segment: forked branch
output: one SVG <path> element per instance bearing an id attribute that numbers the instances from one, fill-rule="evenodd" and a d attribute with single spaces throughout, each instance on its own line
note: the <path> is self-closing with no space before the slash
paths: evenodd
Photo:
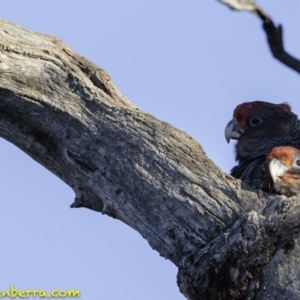
<path id="1" fill-rule="evenodd" d="M 275 58 L 288 67 L 294 70 L 300 74 L 300 61 L 286 52 L 284 48 L 283 41 L 283 29 L 281 25 L 276 26 L 268 14 L 264 12 L 262 8 L 258 6 L 254 0 L 218 0 L 222 3 L 226 5 L 230 8 L 234 10 L 244 11 L 248 11 L 253 13 L 257 15 L 263 22 L 263 28 L 266 33 L 268 42 L 271 52 Z"/>

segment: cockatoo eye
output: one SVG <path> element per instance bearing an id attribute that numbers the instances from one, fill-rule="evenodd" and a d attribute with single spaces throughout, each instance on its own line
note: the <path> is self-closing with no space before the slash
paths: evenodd
<path id="1" fill-rule="evenodd" d="M 296 160 L 296 163 L 299 167 L 300 165 L 300 160 L 298 160 L 300 159 Z"/>
<path id="2" fill-rule="evenodd" d="M 262 119 L 260 117 L 256 116 L 255 116 L 251 118 L 249 124 L 251 127 L 254 127 L 258 125 L 262 122 Z"/>

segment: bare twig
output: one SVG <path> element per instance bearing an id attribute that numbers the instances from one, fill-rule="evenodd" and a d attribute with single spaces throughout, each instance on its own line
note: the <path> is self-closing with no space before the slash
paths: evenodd
<path id="1" fill-rule="evenodd" d="M 234 10 L 239 10 L 248 11 L 254 13 L 260 17 L 264 22 L 270 20 L 268 15 L 256 4 L 254 0 L 218 0 L 228 6 L 230 8 Z"/>
<path id="2" fill-rule="evenodd" d="M 265 12 L 258 6 L 254 0 L 218 0 L 222 3 L 226 5 L 230 8 L 234 10 L 239 10 L 248 11 L 253 13 L 257 15 L 263 22 L 263 28 L 266 33 L 269 46 L 272 54 L 277 59 L 285 65 L 299 73 L 300 73 L 300 61 L 286 52 L 284 48 L 283 41 L 283 36 L 282 34 L 283 30 L 281 25 L 275 26 L 274 22 L 271 19 L 266 12 Z"/>
<path id="3" fill-rule="evenodd" d="M 267 35 L 267 38 L 270 49 L 274 57 L 287 66 L 292 69 L 299 73 L 300 73 L 300 60 L 297 59 L 286 52 L 284 48 L 283 41 L 283 34 L 282 36 L 283 29 L 281 25 L 275 26 L 271 19 L 270 18 L 269 22 L 264 22 L 263 24 L 263 28 Z"/>

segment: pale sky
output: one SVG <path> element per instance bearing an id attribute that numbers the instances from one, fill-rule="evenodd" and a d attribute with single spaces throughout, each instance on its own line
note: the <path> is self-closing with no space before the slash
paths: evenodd
<path id="1" fill-rule="evenodd" d="M 289 102 L 294 112 L 300 114 L 300 92 L 299 75 L 273 59 L 267 46 L 260 22 L 256 17 L 248 13 L 233 12 L 215 0 L 182 1 L 174 0 L 107 0 L 63 1 L 3 0 L 1 4 L 1 18 L 18 24 L 30 30 L 58 36 L 76 52 L 92 61 L 107 71 L 120 92 L 138 107 L 190 134 L 202 145 L 208 156 L 227 173 L 234 164 L 233 143 L 227 145 L 224 136 L 224 127 L 231 118 L 233 109 L 242 101 L 263 100 L 276 103 Z M 80 289 L 83 300 L 182 300 L 176 281 L 177 270 L 172 263 L 159 256 L 137 232 L 120 222 L 86 209 L 70 209 L 69 205 L 74 201 L 74 192 L 61 181 L 14 146 L 0 139 L 0 154 L 1 210 L 0 214 L 1 256 L 0 290 L 7 289 L 12 285 L 19 289 Z M 299 19 L 300 2 L 295 0 L 278 1 L 263 0 L 259 2 L 276 22 L 281 22 L 284 27 L 286 48 L 300 58 Z"/>

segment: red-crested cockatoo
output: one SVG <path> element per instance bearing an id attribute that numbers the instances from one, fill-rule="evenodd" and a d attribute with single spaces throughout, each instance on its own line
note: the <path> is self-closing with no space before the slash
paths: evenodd
<path id="1" fill-rule="evenodd" d="M 271 185 L 278 194 L 282 194 L 288 196 L 300 195 L 300 150 L 293 147 L 287 146 L 280 146 L 272 149 L 272 150 L 267 157 L 265 162 L 265 166 L 266 170 L 270 177 Z"/>
<path id="2" fill-rule="evenodd" d="M 267 176 L 264 166 L 265 159 L 272 149 L 277 146 L 292 146 L 300 149 L 300 122 L 296 114 L 291 111 L 290 105 L 286 103 L 276 104 L 260 101 L 255 101 L 251 102 L 246 102 L 237 106 L 234 111 L 232 120 L 227 125 L 225 129 L 225 136 L 228 143 L 232 139 L 238 140 L 235 146 L 236 158 L 238 165 L 231 170 L 231 175 L 242 180 L 254 188 L 260 188 L 265 181 Z"/>

